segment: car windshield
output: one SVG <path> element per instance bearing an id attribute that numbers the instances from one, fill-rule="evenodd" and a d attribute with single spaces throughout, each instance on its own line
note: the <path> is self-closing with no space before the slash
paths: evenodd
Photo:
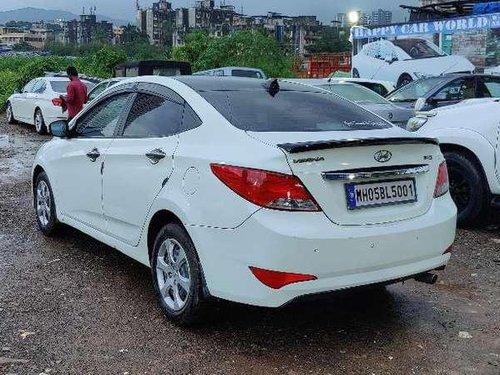
<path id="1" fill-rule="evenodd" d="M 57 93 L 66 93 L 67 89 L 67 87 L 70 81 L 66 81 L 50 81 L 50 85 L 51 85 L 53 91 Z M 95 86 L 89 82 L 83 82 L 87 88 L 88 92 L 89 91 Z"/>
<path id="2" fill-rule="evenodd" d="M 265 90 L 243 90 L 239 91 L 203 91 L 199 93 L 211 104 L 230 122 L 236 127 L 245 131 L 262 132 L 310 132 L 333 131 L 372 130 L 390 128 L 392 125 L 360 107 L 337 96 L 321 91 L 306 91 L 282 90 L 273 96 Z"/>
<path id="3" fill-rule="evenodd" d="M 413 59 L 420 59 L 437 57 L 444 56 L 444 54 L 432 47 L 428 41 L 421 39 L 398 39 L 391 42 L 396 46 L 402 49 L 406 53 Z"/>
<path id="4" fill-rule="evenodd" d="M 436 87 L 443 84 L 447 81 L 447 78 L 439 77 L 432 77 L 418 80 L 408 84 L 395 91 L 386 98 L 392 102 L 410 102 L 415 101 L 422 97 L 426 97 L 429 92 Z"/>
<path id="5" fill-rule="evenodd" d="M 318 86 L 333 93 L 341 96 L 356 103 L 361 104 L 371 103 L 374 104 L 387 104 L 387 102 L 384 98 L 372 91 L 361 86 L 356 85 L 352 84 L 334 84 L 330 85 L 324 85 Z"/>

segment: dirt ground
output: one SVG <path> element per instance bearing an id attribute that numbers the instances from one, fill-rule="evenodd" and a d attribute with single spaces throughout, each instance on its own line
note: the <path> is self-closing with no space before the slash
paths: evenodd
<path id="1" fill-rule="evenodd" d="M 290 374 L 500 374 L 500 230 L 494 217 L 484 229 L 459 231 L 452 260 L 435 285 L 431 286 L 412 281 L 388 287 L 385 291 L 352 291 L 329 295 L 320 299 L 296 304 L 277 310 L 257 308 L 217 301 L 210 325 L 188 330 L 178 328 L 164 319 L 156 305 L 148 269 L 114 250 L 68 227 L 57 239 L 44 238 L 37 230 L 32 210 L 29 178 L 31 164 L 38 147 L 50 138 L 37 135 L 30 126 L 8 125 L 0 119 L 0 374 Z"/>

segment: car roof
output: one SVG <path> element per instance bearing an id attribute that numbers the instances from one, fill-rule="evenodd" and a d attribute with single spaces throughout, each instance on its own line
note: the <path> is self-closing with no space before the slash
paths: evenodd
<path id="1" fill-rule="evenodd" d="M 273 81 L 269 80 L 257 80 L 253 78 L 231 77 L 192 76 L 177 76 L 171 78 L 183 83 L 195 91 L 199 92 L 220 91 L 253 91 L 266 90 L 268 85 Z M 280 89 L 282 90 L 312 92 L 320 92 L 312 86 L 283 80 L 279 80 Z"/>

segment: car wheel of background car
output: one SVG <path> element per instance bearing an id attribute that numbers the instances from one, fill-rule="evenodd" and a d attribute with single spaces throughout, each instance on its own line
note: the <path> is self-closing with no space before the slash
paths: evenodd
<path id="1" fill-rule="evenodd" d="M 360 78 L 360 76 L 359 71 L 355 68 L 354 68 L 352 73 L 352 77 L 355 78 Z"/>
<path id="2" fill-rule="evenodd" d="M 465 155 L 457 152 L 445 152 L 444 155 L 448 165 L 450 185 L 450 193 L 458 209 L 458 225 L 462 227 L 480 224 L 487 209 L 489 192 L 479 167 Z"/>
<path id="3" fill-rule="evenodd" d="M 408 74 L 405 73 L 400 76 L 397 83 L 397 88 L 404 86 L 413 81 L 412 77 Z"/>
<path id="4" fill-rule="evenodd" d="M 37 133 L 41 135 L 46 134 L 47 131 L 43 115 L 40 109 L 36 109 L 34 119 L 35 126 Z"/>
<path id="5" fill-rule="evenodd" d="M 10 102 L 7 103 L 6 116 L 7 120 L 9 124 L 13 124 L 17 123 L 17 122 L 14 117 L 12 106 Z"/>
<path id="6" fill-rule="evenodd" d="M 49 236 L 54 234 L 58 226 L 58 222 L 55 208 L 55 204 L 53 194 L 49 180 L 45 172 L 42 172 L 37 176 L 34 188 L 34 205 L 37 221 L 39 228 L 44 235 Z"/>
<path id="7" fill-rule="evenodd" d="M 164 226 L 157 236 L 154 245 L 152 255 L 152 273 L 154 288 L 160 306 L 166 316 L 177 324 L 182 326 L 194 324 L 200 321 L 206 302 L 203 298 L 203 281 L 201 268 L 194 245 L 184 228 L 178 224 L 172 223 Z"/>

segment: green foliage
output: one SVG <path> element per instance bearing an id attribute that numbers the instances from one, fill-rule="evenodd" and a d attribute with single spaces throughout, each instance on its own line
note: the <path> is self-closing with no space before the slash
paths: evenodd
<path id="1" fill-rule="evenodd" d="M 18 43 L 13 46 L 13 49 L 16 51 L 32 51 L 36 49 L 31 45 L 28 43 L 24 41 L 23 41 L 19 43 Z"/>
<path id="2" fill-rule="evenodd" d="M 321 53 L 326 52 L 330 53 L 341 52 L 347 52 L 351 51 L 351 44 L 348 39 L 349 35 L 349 31 L 331 27 L 324 27 L 318 40 L 307 48 L 308 52 L 313 53 Z"/>
<path id="3" fill-rule="evenodd" d="M 187 36 L 185 45 L 173 50 L 173 57 L 177 60 L 189 61 L 193 66 L 193 71 L 212 69 L 225 66 L 240 66 L 260 68 L 270 77 L 293 77 L 294 75 L 292 68 L 294 60 L 281 49 L 273 38 L 254 31 L 247 31 L 218 38 L 210 37 L 202 33 L 194 33 Z"/>
<path id="4" fill-rule="evenodd" d="M 18 79 L 18 75 L 14 71 L 6 69 L 7 70 L 0 70 L 0 82 L 3 82 L 0 86 L 0 112 L 5 111 L 6 107 L 6 101 L 13 93 L 17 88 Z"/>

